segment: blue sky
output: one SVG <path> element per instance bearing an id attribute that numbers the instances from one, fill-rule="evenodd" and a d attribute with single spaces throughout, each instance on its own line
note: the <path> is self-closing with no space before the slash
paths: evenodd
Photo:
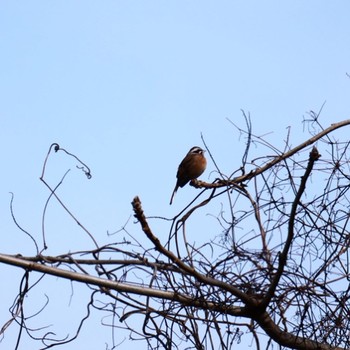
<path id="1" fill-rule="evenodd" d="M 115 231 L 127 221 L 131 213 L 130 202 L 135 195 L 139 195 L 149 215 L 172 216 L 195 195 L 195 189 L 186 187 L 178 192 L 173 207 L 168 206 L 178 164 L 193 145 L 202 146 L 201 132 L 224 174 L 239 168 L 244 143 L 237 131 L 226 119 L 244 127 L 241 109 L 251 113 L 254 132 L 258 135 L 269 134 L 268 140 L 282 147 L 288 125 L 292 127 L 291 141 L 294 145 L 308 137 L 301 122 L 310 110 L 318 111 L 326 100 L 320 121 L 326 126 L 334 122 L 349 118 L 350 66 L 350 5 L 348 1 L 181 1 L 0 1 L 0 146 L 3 165 L 0 202 L 1 252 L 31 255 L 35 253 L 29 240 L 13 226 L 9 211 L 10 191 L 15 194 L 14 205 L 18 221 L 39 240 L 41 231 L 41 214 L 48 192 L 39 179 L 44 158 L 51 143 L 56 142 L 79 157 L 91 167 L 93 177 L 89 181 L 74 167 L 76 163 L 60 155 L 52 155 L 47 179 L 54 185 L 71 168 L 60 193 L 70 208 L 101 242 L 107 241 L 106 231 Z M 87 249 L 91 243 L 58 206 L 52 203 L 47 218 L 49 246 L 48 254 L 58 254 L 77 249 Z M 0 266 L 0 274 L 9 280 L 9 289 L 0 291 L 1 299 L 10 302 L 20 276 L 14 268 Z M 79 344 L 93 348 L 104 346 L 105 339 L 92 339 L 87 332 Z M 210 181 L 215 178 L 214 167 L 210 162 L 203 179 Z M 0 306 L 0 322 L 5 322 L 8 303 Z M 5 337 L 3 344 L 13 344 L 10 336 Z M 70 290 L 68 282 L 66 298 L 69 302 Z M 57 308 L 57 319 L 64 317 Z M 265 150 L 256 150 L 257 154 L 264 155 Z M 99 325 L 100 314 L 93 319 Z M 76 349 L 76 344 L 63 348 Z"/>

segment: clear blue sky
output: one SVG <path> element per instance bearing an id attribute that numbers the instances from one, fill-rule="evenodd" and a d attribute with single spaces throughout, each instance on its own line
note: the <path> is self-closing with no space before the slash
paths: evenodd
<path id="1" fill-rule="evenodd" d="M 96 237 L 99 242 L 107 241 L 106 232 L 118 229 L 126 222 L 131 212 L 130 202 L 135 195 L 140 196 L 148 214 L 170 217 L 195 194 L 195 189 L 187 187 L 179 191 L 172 207 L 168 206 L 178 164 L 191 146 L 201 145 L 201 132 L 224 173 L 230 173 L 239 166 L 244 143 L 227 119 L 244 126 L 240 109 L 250 112 L 255 133 L 260 135 L 270 133 L 269 140 L 282 146 L 287 126 L 292 126 L 291 142 L 295 145 L 307 137 L 300 122 L 309 110 L 318 111 L 326 100 L 321 119 L 324 125 L 349 118 L 350 104 L 350 80 L 346 75 L 350 70 L 350 3 L 346 1 L 183 1 L 0 1 L 0 145 L 2 164 L 0 208 L 1 252 L 31 255 L 35 252 L 29 240 L 13 226 L 9 211 L 10 191 L 15 193 L 14 207 L 18 221 L 40 241 L 41 213 L 48 193 L 39 179 L 44 158 L 50 144 L 56 142 L 77 155 L 91 167 L 93 177 L 89 182 L 74 167 L 74 163 L 61 156 L 51 158 L 48 179 L 54 185 L 68 168 L 72 168 L 60 192 L 67 204 Z M 92 243 L 53 202 L 47 216 L 48 254 L 59 254 L 78 249 L 88 249 Z M 0 266 L 1 279 L 8 279 L 8 288 L 0 290 L 0 324 L 8 318 L 7 309 L 16 291 L 20 273 L 14 268 Z M 109 333 L 102 328 L 100 337 L 91 337 L 88 327 L 99 327 L 101 315 L 97 313 L 88 324 L 81 340 L 63 349 L 102 349 Z M 51 279 L 51 286 L 67 289 L 62 302 L 66 307 L 70 297 L 70 285 Z M 39 287 L 37 299 L 33 298 L 33 313 L 44 302 L 43 293 L 53 292 Z M 204 180 L 214 180 L 214 166 L 209 162 Z M 63 314 L 52 304 L 52 309 L 61 323 L 73 307 Z M 9 331 L 0 348 L 10 348 L 13 343 Z M 123 349 L 137 348 L 139 344 L 125 342 Z M 80 299 L 76 292 L 73 303 Z"/>

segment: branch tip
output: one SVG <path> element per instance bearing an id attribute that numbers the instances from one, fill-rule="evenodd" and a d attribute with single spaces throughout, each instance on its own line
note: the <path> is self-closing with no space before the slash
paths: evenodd
<path id="1" fill-rule="evenodd" d="M 314 145 L 310 153 L 310 159 L 314 161 L 317 161 L 321 156 L 320 152 L 319 154 L 317 147 L 316 149 L 316 145 L 315 147 Z"/>

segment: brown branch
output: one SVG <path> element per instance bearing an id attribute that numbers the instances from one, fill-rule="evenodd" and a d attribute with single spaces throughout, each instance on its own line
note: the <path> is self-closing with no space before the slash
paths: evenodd
<path id="1" fill-rule="evenodd" d="M 301 350 L 345 350 L 345 348 L 337 347 L 311 340 L 305 337 L 300 337 L 292 334 L 288 332 L 282 331 L 275 323 L 268 314 L 265 312 L 257 317 L 252 317 L 261 327 L 266 333 L 269 336 L 281 346 L 284 346 L 292 349 Z"/>
<path id="2" fill-rule="evenodd" d="M 251 305 L 252 308 L 256 301 L 250 297 L 245 293 L 241 292 L 238 288 L 229 284 L 207 276 L 200 274 L 197 270 L 190 266 L 186 264 L 173 253 L 165 248 L 160 242 L 158 238 L 154 236 L 149 226 L 143 211 L 139 197 L 135 197 L 132 204 L 136 217 L 140 223 L 143 231 L 150 240 L 154 245 L 157 250 L 162 254 L 168 258 L 177 265 L 180 269 L 196 278 L 199 281 L 208 285 L 216 286 L 231 293 L 237 297 L 245 303 Z"/>
<path id="3" fill-rule="evenodd" d="M 345 126 L 350 124 L 350 119 L 335 123 L 331 125 L 331 126 L 323 130 L 319 133 L 287 152 L 275 158 L 270 162 L 259 168 L 247 174 L 234 179 L 233 181 L 236 183 L 239 182 L 243 182 L 248 180 L 260 174 L 274 166 L 276 164 L 292 156 L 296 153 L 308 146 L 311 145 L 323 137 L 337 129 Z"/>
<path id="4" fill-rule="evenodd" d="M 291 157 L 296 153 L 308 146 L 311 145 L 323 137 L 339 128 L 350 125 L 350 119 L 335 123 L 331 125 L 331 126 L 321 131 L 321 132 L 302 143 L 289 151 L 282 154 L 276 157 L 271 161 L 267 163 L 263 166 L 251 171 L 248 173 L 230 180 L 226 180 L 220 179 L 213 183 L 208 183 L 198 180 L 191 183 L 192 186 L 200 188 L 215 188 L 227 186 L 233 186 L 237 187 L 237 183 L 242 183 L 255 177 L 266 171 L 275 165 L 282 161 Z"/>

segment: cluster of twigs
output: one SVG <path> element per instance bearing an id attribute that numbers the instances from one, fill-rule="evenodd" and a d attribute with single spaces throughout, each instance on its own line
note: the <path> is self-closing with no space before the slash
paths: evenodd
<path id="1" fill-rule="evenodd" d="M 23 331 L 32 334 L 24 316 L 25 303 L 24 296 L 37 285 L 29 285 L 28 276 L 32 270 L 86 284 L 92 291 L 86 314 L 73 336 L 67 339 L 54 339 L 46 334 L 40 338 L 45 348 L 75 340 L 92 307 L 112 315 L 109 325 L 115 329 L 124 328 L 130 332 L 130 338 L 146 342 L 150 348 L 230 349 L 241 342 L 244 337 L 258 349 L 272 349 L 276 344 L 290 349 L 350 349 L 349 296 L 349 250 L 350 236 L 348 231 L 349 209 L 349 141 L 342 142 L 332 137 L 336 130 L 350 125 L 350 119 L 323 129 L 316 114 L 311 114 L 311 120 L 307 122 L 313 136 L 293 149 L 287 137 L 284 150 L 280 151 L 252 132 L 250 119 L 246 116 L 247 128 L 238 130 L 246 136 L 246 148 L 240 169 L 228 176 L 222 173 L 208 147 L 208 152 L 217 168 L 218 178 L 212 183 L 194 181 L 190 184 L 202 190 L 196 198 L 170 221 L 167 239 L 161 239 L 144 212 L 140 199 L 136 196 L 132 202 L 134 215 L 147 241 L 141 241 L 124 228 L 126 239 L 116 243 L 99 246 L 92 234 L 79 223 L 93 241 L 95 248 L 90 251 L 71 253 L 53 257 L 44 255 L 46 245 L 43 234 L 43 251 L 34 239 L 38 255 L 31 257 L 0 255 L 0 262 L 25 268 L 25 273 L 19 293 L 11 309 L 13 317 L 0 329 L 3 334 L 13 321 L 20 325 L 19 344 Z M 198 247 L 189 239 L 188 226 L 202 217 L 204 208 L 221 208 L 216 218 L 219 225 L 216 236 Z M 48 202 L 55 198 L 75 221 L 76 219 L 56 193 L 63 180 L 53 188 L 45 180 L 45 169 L 52 149 L 72 155 L 54 143 L 45 160 L 41 179 L 50 191 Z M 249 161 L 251 147 L 255 142 L 274 154 Z M 191 226 L 191 237 L 206 229 L 199 224 L 197 228 Z M 87 177 L 91 176 L 89 168 L 76 158 Z M 103 297 L 104 303 L 96 302 L 97 295 Z M 114 339 L 112 346 L 117 346 L 118 340 Z"/>

